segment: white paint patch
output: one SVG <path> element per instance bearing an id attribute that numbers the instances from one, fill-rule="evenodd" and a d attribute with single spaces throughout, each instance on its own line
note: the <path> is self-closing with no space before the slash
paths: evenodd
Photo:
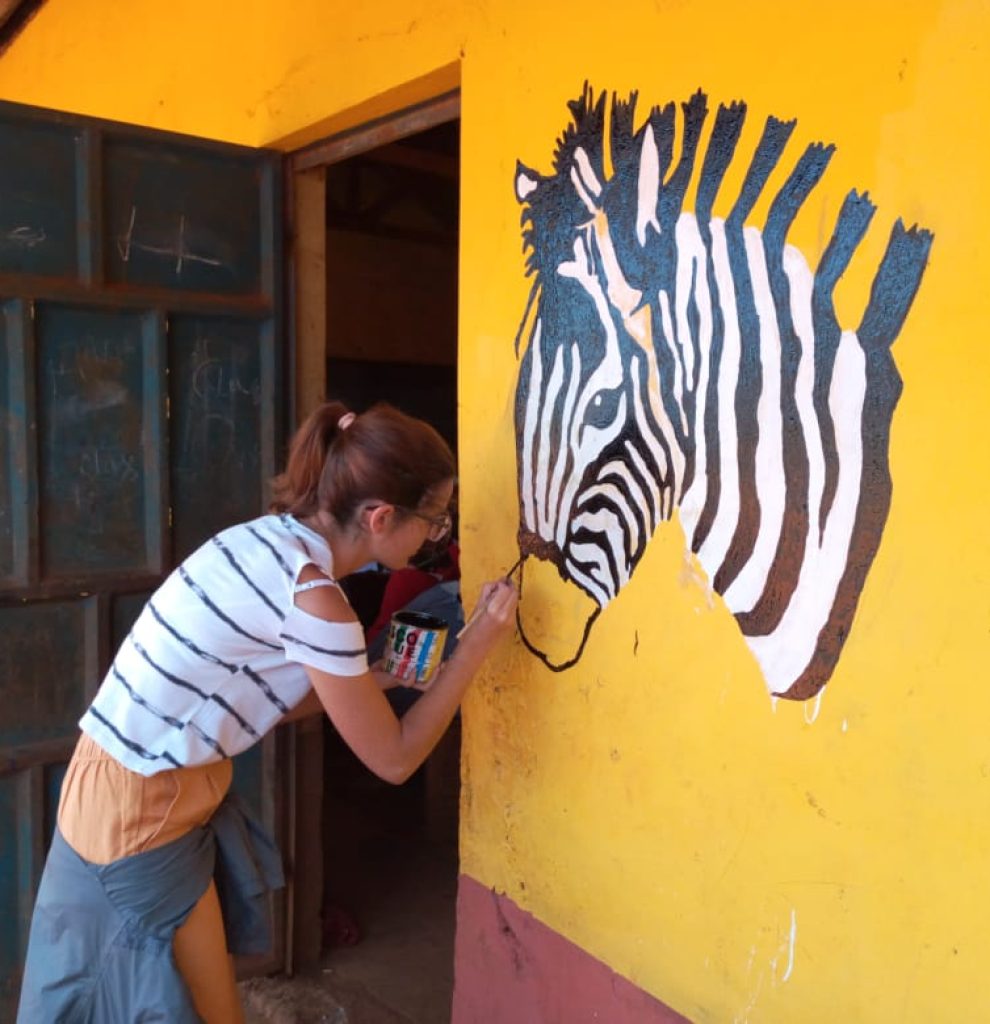
<path id="1" fill-rule="evenodd" d="M 575 190 L 582 202 L 591 214 L 595 214 L 597 210 L 597 201 L 601 192 L 601 185 L 596 176 L 586 152 L 583 148 L 579 147 L 575 151 L 573 164 L 570 170 L 570 178 Z"/>
<path id="2" fill-rule="evenodd" d="M 787 955 L 788 957 L 786 969 L 781 979 L 781 983 L 786 983 L 789 979 L 793 971 L 796 939 L 796 910 L 792 908 L 791 913 L 790 929 L 787 946 Z"/>
<path id="3" fill-rule="evenodd" d="M 553 522 L 558 510 L 550 508 L 549 491 L 549 461 L 552 454 L 550 440 L 552 416 L 547 414 L 547 410 L 554 410 L 557 396 L 563 384 L 563 350 L 558 347 L 555 352 L 553 365 L 543 400 L 544 410 L 540 423 L 535 487 L 538 530 L 541 537 L 548 539 L 553 536 Z"/>
<path id="4" fill-rule="evenodd" d="M 744 232 L 747 260 L 759 324 L 762 386 L 757 408 L 758 435 L 755 462 L 755 482 L 760 511 L 760 522 L 757 537 L 748 559 L 722 597 L 733 614 L 748 612 L 755 606 L 764 590 L 780 536 L 785 507 L 780 381 L 781 373 L 780 334 L 769 281 L 762 238 L 758 230 L 748 227 Z"/>
<path id="5" fill-rule="evenodd" d="M 675 370 L 677 367 L 677 361 L 673 321 L 671 313 L 669 295 L 665 289 L 659 289 L 658 298 L 661 311 L 662 337 L 667 348 L 675 362 Z M 675 396 L 677 393 L 677 388 L 675 383 Z"/>
<path id="6" fill-rule="evenodd" d="M 802 705 L 802 712 L 806 724 L 813 724 L 819 716 L 822 699 L 826 688 L 824 685 L 817 693 L 813 702 L 805 701 Z M 812 707 L 809 715 L 809 703 Z"/>
<path id="7" fill-rule="evenodd" d="M 785 984 L 790 980 L 794 970 L 797 928 L 796 909 L 791 908 L 788 933 L 778 941 L 774 954 L 769 959 L 769 973 L 771 985 L 775 989 L 778 983 Z M 761 967 L 756 982 L 744 1007 L 733 1016 L 733 1024 L 746 1024 L 763 990 L 763 984 L 768 972 L 766 967 Z M 747 983 L 751 977 L 758 958 L 762 961 L 762 957 L 758 953 L 758 946 L 755 944 L 750 947 L 748 960 L 746 966 Z M 779 938 L 781 933 L 779 927 L 775 931 Z M 766 955 L 767 949 L 764 945 L 762 955 Z"/>
<path id="8" fill-rule="evenodd" d="M 645 129 L 638 174 L 638 192 L 636 230 L 637 238 L 641 246 L 645 246 L 647 226 L 652 226 L 659 235 L 660 226 L 656 218 L 656 209 L 660 182 L 659 159 L 652 127 L 649 123 Z"/>
<path id="9" fill-rule="evenodd" d="M 588 193 L 584 185 L 576 168 L 572 167 L 570 173 L 571 180 L 576 192 L 589 213 L 595 214 L 596 209 L 595 202 Z"/>
<path id="10" fill-rule="evenodd" d="M 733 1024 L 747 1024 L 749 1019 L 749 1015 L 755 1007 L 761 993 L 764 977 L 764 973 L 761 969 L 755 988 L 746 1005 L 733 1019 Z"/>
<path id="11" fill-rule="evenodd" d="M 583 147 L 578 147 L 575 152 L 574 160 L 582 181 L 590 192 L 596 199 L 600 197 L 602 186 L 593 169 L 589 158 L 586 151 Z"/>
<path id="12" fill-rule="evenodd" d="M 550 535 L 556 534 L 558 544 L 562 544 L 567 525 L 562 523 L 563 518 L 559 514 L 561 489 L 570 459 L 570 453 L 567 444 L 561 444 L 556 456 L 556 463 L 550 485 L 548 500 L 548 520 L 552 525 L 556 517 L 556 531 L 551 527 Z M 560 437 L 565 438 L 569 435 L 573 419 L 581 371 L 580 351 L 575 342 L 570 348 L 571 362 L 567 391 L 559 418 L 561 425 Z M 565 525 L 565 529 L 560 528 Z"/>
<path id="13" fill-rule="evenodd" d="M 841 725 L 841 732 L 846 733 L 848 729 L 848 721 L 844 718 Z"/>
<path id="14" fill-rule="evenodd" d="M 723 346 L 718 379 L 718 412 L 720 499 L 713 524 L 697 555 L 709 578 L 713 579 L 724 560 L 738 523 L 739 511 L 738 437 L 735 409 L 735 399 L 741 354 L 741 343 L 735 293 L 723 223 L 712 222 L 712 256 L 724 323 Z"/>
<path id="15" fill-rule="evenodd" d="M 522 173 L 518 173 L 516 180 L 516 193 L 517 197 L 520 202 L 525 201 L 531 193 L 537 189 L 538 183 L 534 178 Z"/>
<path id="16" fill-rule="evenodd" d="M 682 363 L 678 355 L 678 345 L 670 307 L 669 297 L 666 291 L 662 289 L 658 292 L 660 304 L 663 340 L 674 364 L 674 375 L 672 391 L 682 425 L 686 424 L 683 404 L 684 385 Z"/>
<path id="17" fill-rule="evenodd" d="M 690 301 L 694 300 L 698 317 L 699 335 L 711 334 L 711 300 L 708 289 L 707 252 L 694 215 L 685 212 L 678 219 L 675 232 L 678 256 L 676 270 L 675 313 L 678 332 L 678 348 L 683 364 L 687 390 L 693 387 L 696 372 L 695 363 L 696 358 L 688 312 Z M 688 426 L 682 412 L 682 426 L 686 433 Z"/>
<path id="18" fill-rule="evenodd" d="M 698 351 L 693 355 L 687 388 L 694 398 L 694 422 L 690 424 L 690 435 L 694 444 L 694 473 L 689 489 L 680 496 L 681 517 L 689 548 L 708 493 L 707 458 L 707 438 L 705 430 L 705 419 L 710 378 L 714 315 L 713 308 L 718 299 L 719 284 L 716 276 L 716 293 L 710 291 L 707 254 L 696 264 L 698 271 L 694 284 L 696 290 L 695 299 L 698 310 Z M 704 253 L 704 246 L 697 229 L 697 220 L 691 215 L 690 225 L 699 246 Z M 686 237 L 690 232 L 685 228 L 681 233 Z M 678 480 L 678 490 L 683 486 L 683 480 Z"/>
<path id="19" fill-rule="evenodd" d="M 807 666 L 816 648 L 819 635 L 828 618 L 847 561 L 849 544 L 860 494 L 862 473 L 862 412 L 866 386 L 865 357 L 854 332 L 847 331 L 842 334 L 837 352 L 829 396 L 830 411 L 834 424 L 839 467 L 836 492 L 820 546 L 816 529 L 809 530 L 797 586 L 777 629 L 767 636 L 747 637 L 746 641 L 761 665 L 768 688 L 773 692 L 784 692 Z"/>
<path id="20" fill-rule="evenodd" d="M 680 516 L 689 550 L 696 527 L 706 500 L 708 487 L 707 466 L 707 441 L 704 425 L 707 406 L 707 396 L 709 381 L 712 336 L 710 328 L 708 334 L 701 337 L 700 362 L 697 387 L 695 394 L 695 411 L 692 433 L 694 444 L 694 473 L 690 486 L 683 494 L 680 505 Z M 661 291 L 661 299 L 666 295 Z"/>
<path id="21" fill-rule="evenodd" d="M 605 215 L 599 212 L 593 223 L 593 232 L 605 277 L 606 289 L 609 302 L 621 315 L 630 334 L 642 345 L 653 345 L 645 320 L 633 316 L 640 307 L 644 294 L 630 285 L 623 272 L 613 242 Z"/>
<path id="22" fill-rule="evenodd" d="M 525 524 L 529 530 L 536 532 L 538 528 L 535 511 L 533 471 L 533 444 L 539 417 L 542 370 L 542 361 L 540 351 L 540 342 L 542 323 L 538 318 L 530 344 L 531 358 L 531 368 L 523 432 L 522 473 L 522 488 Z"/>

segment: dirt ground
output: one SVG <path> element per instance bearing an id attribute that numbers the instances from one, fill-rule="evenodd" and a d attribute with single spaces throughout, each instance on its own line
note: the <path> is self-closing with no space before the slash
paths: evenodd
<path id="1" fill-rule="evenodd" d="M 328 897 L 354 914 L 363 936 L 355 946 L 337 946 L 325 951 L 318 971 L 292 978 L 278 977 L 247 980 L 240 985 L 248 1024 L 449 1024 L 452 993 L 457 870 L 457 822 L 459 779 L 459 731 L 456 724 L 423 769 L 403 787 L 392 787 L 376 779 L 330 741 L 326 760 L 328 793 L 324 809 L 325 867 Z"/>

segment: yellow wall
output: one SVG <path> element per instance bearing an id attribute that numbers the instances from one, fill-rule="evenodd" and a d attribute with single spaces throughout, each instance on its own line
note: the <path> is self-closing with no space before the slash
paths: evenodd
<path id="1" fill-rule="evenodd" d="M 977 1020 L 990 1015 L 983 974 L 990 955 L 988 673 L 988 342 L 989 148 L 980 117 L 990 105 L 987 5 L 966 0 L 800 5 L 777 2 L 478 3 L 384 0 L 333 12 L 312 0 L 286 6 L 253 0 L 232 25 L 226 5 L 132 3 L 49 1 L 0 65 L 0 96 L 255 144 L 312 137 L 314 124 L 339 126 L 460 82 L 463 90 L 461 296 L 462 507 L 469 590 L 515 560 L 516 501 L 512 398 L 517 366 L 511 345 L 527 294 L 512 180 L 516 157 L 545 173 L 570 100 L 588 77 L 597 88 L 640 91 L 642 105 L 684 99 L 700 85 L 716 103 L 742 97 L 751 107 L 744 144 L 767 114 L 799 118 L 791 149 L 816 138 L 836 142 L 839 151 L 791 236 L 812 260 L 821 250 L 843 194 L 867 188 L 879 212 L 838 296 L 840 313 L 854 322 L 894 218 L 916 221 L 935 232 L 931 262 L 894 353 L 905 386 L 891 431 L 893 504 L 844 654 L 820 702 L 773 704 L 731 617 L 685 558 L 677 524 L 662 528 L 629 585 L 603 614 L 578 669 L 553 676 L 516 645 L 488 672 L 467 701 L 462 868 L 696 1021 Z M 558 608 L 559 629 L 572 627 L 573 610 Z"/>

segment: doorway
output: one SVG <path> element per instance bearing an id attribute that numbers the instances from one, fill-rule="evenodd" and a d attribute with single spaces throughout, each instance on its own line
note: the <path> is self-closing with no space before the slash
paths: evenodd
<path id="1" fill-rule="evenodd" d="M 297 397 L 302 415 L 319 379 L 319 394 L 342 401 L 357 413 L 382 400 L 432 424 L 457 453 L 457 286 L 460 129 L 456 97 L 447 97 L 363 131 L 364 143 L 350 136 L 320 144 L 294 157 L 297 198 L 301 179 L 310 174 L 305 210 L 297 202 L 295 267 L 298 335 Z M 375 778 L 349 751 L 326 720 L 323 725 L 322 865 L 320 981 L 341 1004 L 395 1014 L 415 1024 L 444 1024 L 449 1021 L 453 974 L 458 825 L 460 729 L 458 718 L 426 763 L 405 785 L 396 788 Z M 388 576 L 372 568 L 344 582 L 361 622 L 370 628 L 379 611 Z M 299 892 L 296 905 L 316 895 Z M 361 941 L 350 944 L 355 928 Z"/>

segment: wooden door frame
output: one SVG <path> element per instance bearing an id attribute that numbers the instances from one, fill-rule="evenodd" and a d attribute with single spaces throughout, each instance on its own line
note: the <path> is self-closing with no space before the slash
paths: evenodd
<path id="1" fill-rule="evenodd" d="M 286 155 L 285 170 L 287 336 L 291 339 L 287 379 L 293 383 L 288 403 L 290 427 L 299 424 L 324 398 L 327 357 L 326 206 L 326 175 L 328 166 L 460 118 L 460 89 L 455 90 L 319 140 Z M 323 877 L 322 829 L 312 827 L 314 811 L 323 805 L 323 729 L 321 715 L 291 725 L 288 813 L 287 892 L 286 964 L 290 972 L 317 964 L 321 949 L 320 899 L 313 899 L 313 893 L 322 893 Z"/>
<path id="2" fill-rule="evenodd" d="M 325 199 L 326 171 L 328 166 L 445 123 L 458 120 L 460 116 L 460 90 L 456 89 L 434 98 L 317 141 L 287 155 L 284 179 L 287 238 L 286 259 L 287 291 L 289 298 L 289 336 L 293 339 L 289 377 L 295 384 L 290 398 L 290 423 L 299 423 L 324 397 L 322 384 L 326 363 L 326 254 Z"/>

